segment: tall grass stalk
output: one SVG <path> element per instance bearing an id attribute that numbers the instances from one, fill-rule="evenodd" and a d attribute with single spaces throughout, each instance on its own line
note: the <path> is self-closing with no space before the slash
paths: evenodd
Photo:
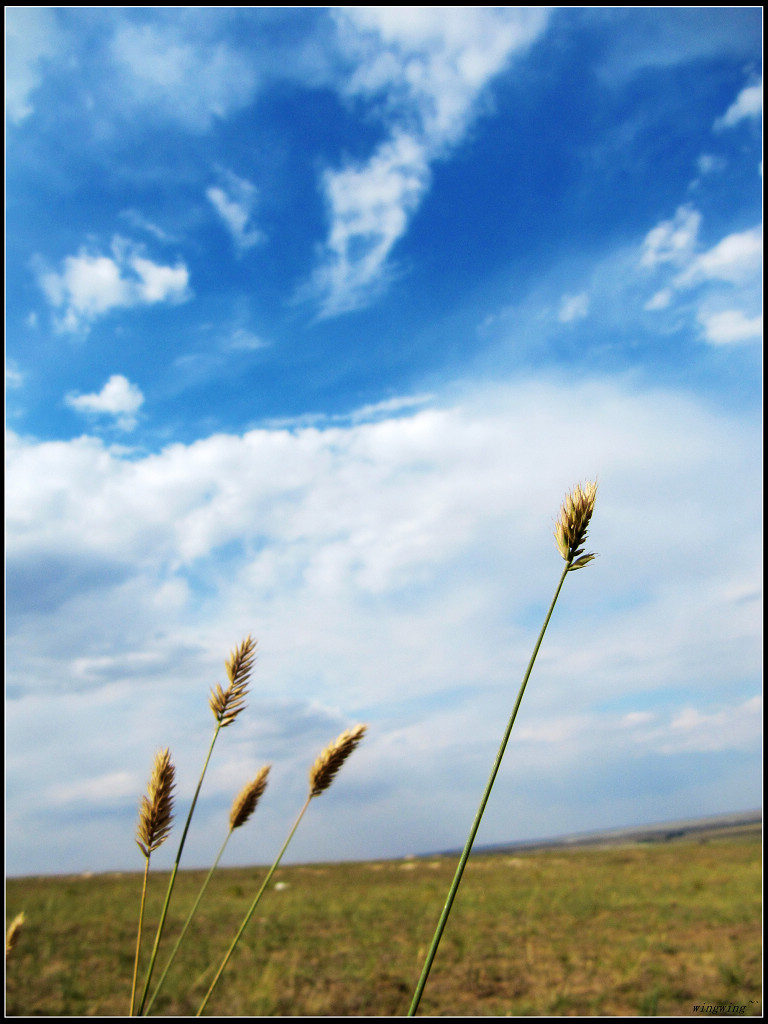
<path id="1" fill-rule="evenodd" d="M 279 865 L 311 801 L 329 788 L 340 768 L 361 741 L 367 728 L 365 725 L 358 725 L 353 729 L 344 732 L 320 754 L 310 771 L 310 788 L 309 793 L 285 841 L 267 874 L 239 928 L 195 1016 L 202 1015 L 218 982 L 222 975 L 275 871 Z"/>
<path id="2" fill-rule="evenodd" d="M 173 795 L 175 769 L 170 759 L 170 753 L 167 748 L 156 755 L 147 793 L 141 800 L 136 841 L 145 858 L 145 866 L 142 889 L 130 1007 L 130 1016 L 134 1015 L 139 959 L 151 853 L 164 843 L 170 833 L 172 821 Z"/>
<path id="3" fill-rule="evenodd" d="M 407 1016 L 415 1016 L 467 862 L 507 746 L 524 693 L 547 628 L 568 572 L 584 567 L 594 558 L 594 554 L 583 554 L 587 531 L 594 509 L 597 487 L 596 482 L 589 482 L 583 486 L 578 485 L 567 495 L 562 505 L 554 533 L 558 548 L 565 562 L 564 568 L 529 662 L 487 783 L 456 870 L 445 904 L 436 929 Z"/>
<path id="4" fill-rule="evenodd" d="M 231 655 L 226 665 L 229 682 L 228 688 L 224 691 L 218 683 L 211 691 L 209 704 L 216 720 L 216 726 L 186 820 L 171 875 L 156 935 L 138 1010 L 138 1016 L 143 1013 L 165 923 L 187 834 L 211 756 L 220 730 L 232 724 L 245 705 L 245 698 L 255 655 L 256 642 L 249 635 Z"/>
<path id="5" fill-rule="evenodd" d="M 266 788 L 270 765 L 265 765 L 255 778 L 243 788 L 233 802 L 229 817 L 230 827 L 217 856 L 203 884 L 173 949 L 151 999 L 146 1007 L 145 1016 L 149 1014 L 184 938 L 187 931 L 234 830 L 242 826 L 249 820 Z"/>

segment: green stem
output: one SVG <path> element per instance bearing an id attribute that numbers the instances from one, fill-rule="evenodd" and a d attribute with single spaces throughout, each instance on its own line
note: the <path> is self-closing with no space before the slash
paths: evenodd
<path id="1" fill-rule="evenodd" d="M 202 785 L 217 737 L 222 726 L 218 721 L 208 752 L 186 821 L 170 879 L 162 912 L 156 935 L 151 958 L 137 1015 L 143 1015 L 144 1008 L 164 926 L 165 920 L 167 915 L 183 849 L 188 831 Z"/>
<path id="2" fill-rule="evenodd" d="M 170 956 L 152 997 L 145 1010 L 145 1015 L 149 1015 L 152 1007 L 163 984 L 193 917 L 201 901 L 213 874 L 222 856 L 233 830 L 231 827 L 203 884 Z"/>
<path id="3" fill-rule="evenodd" d="M 141 899 L 135 960 L 132 987 L 130 1009 L 130 1016 L 134 1016 L 134 1007 L 137 983 L 140 948 L 148 880 L 149 864 L 149 856 L 146 856 Z"/>
<path id="4" fill-rule="evenodd" d="M 274 872 L 277 868 L 311 801 L 312 797 L 310 793 L 297 818 L 275 861 L 269 871 L 257 894 L 216 974 L 196 1015 L 201 1016 L 225 968 L 253 914 Z"/>
<path id="5" fill-rule="evenodd" d="M 532 654 L 502 741 L 462 854 L 439 921 L 407 1016 L 415 1015 L 459 886 L 476 835 L 502 760 L 524 693 L 545 633 L 564 582 L 571 565 L 570 559 L 564 569 Z"/>

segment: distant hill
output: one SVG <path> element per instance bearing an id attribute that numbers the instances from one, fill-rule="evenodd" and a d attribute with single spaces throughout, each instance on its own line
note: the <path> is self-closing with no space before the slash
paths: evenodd
<path id="1" fill-rule="evenodd" d="M 758 809 L 693 819 L 688 819 L 621 828 L 578 833 L 557 837 L 473 847 L 475 853 L 497 853 L 558 848 L 620 845 L 630 843 L 654 843 L 686 838 L 697 839 L 720 838 L 742 835 L 746 832 L 762 832 L 762 811 Z M 453 854 L 460 851 L 442 851 Z"/>

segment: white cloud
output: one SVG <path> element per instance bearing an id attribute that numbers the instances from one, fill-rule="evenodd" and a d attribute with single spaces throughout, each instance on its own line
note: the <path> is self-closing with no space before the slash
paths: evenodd
<path id="1" fill-rule="evenodd" d="M 368 405 L 356 410 L 350 417 L 350 422 L 359 423 L 369 421 L 374 418 L 395 414 L 407 410 L 412 411 L 421 406 L 430 404 L 436 397 L 431 394 L 419 394 L 408 396 L 400 396 Z"/>
<path id="2" fill-rule="evenodd" d="M 669 288 L 664 288 L 655 293 L 644 305 L 644 309 L 648 311 L 666 309 L 670 304 L 673 297 L 673 291 Z"/>
<path id="3" fill-rule="evenodd" d="M 136 255 L 130 258 L 129 265 L 139 278 L 134 287 L 135 302 L 143 304 L 152 304 L 165 301 L 174 302 L 183 300 L 187 295 L 189 276 L 187 268 L 178 264 L 174 267 L 159 265 L 145 258 Z"/>
<path id="4" fill-rule="evenodd" d="M 121 210 L 119 216 L 127 221 L 133 228 L 137 228 L 150 234 L 161 242 L 166 243 L 170 243 L 174 241 L 173 237 L 163 228 L 149 220 L 138 210 L 131 208 Z"/>
<path id="5" fill-rule="evenodd" d="M 680 66 L 690 67 L 707 60 L 728 58 L 738 63 L 753 60 L 755 42 L 760 33 L 761 11 L 757 8 L 708 7 L 703 17 L 701 7 L 679 6 L 666 8 L 662 19 L 657 8 L 641 7 L 596 6 L 582 9 L 584 14 L 601 26 L 610 25 L 612 31 L 605 32 L 605 49 L 601 56 L 600 74 L 614 86 L 650 69 Z"/>
<path id="6" fill-rule="evenodd" d="M 558 320 L 563 323 L 570 323 L 576 320 L 582 319 L 588 315 L 589 309 L 589 297 L 588 293 L 584 292 L 576 295 L 564 295 L 562 298 L 560 308 L 558 315 Z"/>
<path id="7" fill-rule="evenodd" d="M 693 290 L 696 320 L 702 331 L 702 338 L 710 344 L 720 345 L 757 340 L 762 336 L 761 293 L 762 271 L 762 224 L 741 232 L 732 232 L 706 251 L 697 251 L 701 215 L 689 205 L 678 209 L 674 218 L 661 223 L 647 234 L 641 250 L 640 265 L 649 271 L 665 273 L 674 269 L 674 275 L 645 302 L 644 309 L 650 311 L 675 310 L 675 300 L 680 293 Z"/>
<path id="8" fill-rule="evenodd" d="M 634 767 L 631 791 L 651 820 L 675 816 L 670 794 L 687 797 L 672 767 L 664 794 L 657 782 L 679 734 L 690 751 L 696 729 L 682 729 L 690 707 L 708 724 L 727 707 L 744 705 L 744 722 L 762 670 L 760 423 L 713 411 L 684 396 L 600 381 L 572 386 L 527 380 L 465 395 L 452 406 L 423 408 L 415 396 L 412 415 L 335 425 L 219 435 L 145 455 L 112 449 L 92 437 L 40 444 L 9 433 L 7 461 L 7 652 L 9 815 L 47 814 L 34 794 L 46 791 L 53 763 L 62 792 L 86 792 L 88 779 L 130 773 L 142 781 L 157 745 L 171 745 L 181 765 L 197 765 L 210 718 L 205 700 L 229 649 L 251 630 L 260 642 L 257 675 L 244 722 L 228 737 L 214 786 L 226 806 L 255 759 L 271 762 L 299 803 L 308 763 L 337 732 L 361 718 L 372 726 L 367 751 L 348 778 L 347 802 L 367 823 L 349 856 L 460 843 L 456 818 L 469 819 L 496 746 L 499 716 L 507 712 L 511 684 L 520 677 L 561 564 L 550 530 L 565 488 L 597 472 L 601 486 L 589 546 L 601 556 L 587 570 L 569 577 L 526 696 L 519 728 L 535 737 L 561 735 L 561 744 L 525 742 L 525 793 L 534 781 L 539 805 L 530 827 L 550 832 L 587 827 L 618 799 L 616 765 Z M 81 821 L 79 845 L 56 830 L 58 869 L 123 866 L 130 843 L 111 843 L 98 819 Z M 37 870 L 44 853 L 30 848 L 22 828 L 9 831 L 9 870 Z M 724 786 L 738 804 L 749 789 L 749 769 L 735 768 L 729 785 L 713 760 L 702 769 L 709 787 Z M 565 777 L 572 780 L 574 798 L 589 777 L 590 810 L 575 803 L 565 819 L 552 816 Z M 204 863 L 213 851 L 204 811 L 189 864 Z M 655 709 L 653 722 L 623 718 L 632 741 L 607 742 L 624 715 Z M 287 824 L 278 814 L 264 820 L 265 841 L 281 842 Z M 340 824 L 330 810 L 307 857 L 319 857 L 326 830 Z M 120 826 L 129 838 L 135 823 L 135 799 L 126 802 Z M 509 824 L 490 817 L 488 840 L 509 838 Z M 603 789 L 595 785 L 594 749 L 605 753 Z M 759 746 L 751 743 L 759 795 Z M 29 749 L 46 750 L 38 763 L 26 756 Z"/>
<path id="9" fill-rule="evenodd" d="M 727 161 L 722 157 L 710 154 L 701 154 L 697 161 L 697 168 L 700 175 L 707 175 L 722 172 L 727 166 Z"/>
<path id="10" fill-rule="evenodd" d="M 325 172 L 322 179 L 331 225 L 322 261 L 303 295 L 320 296 L 323 315 L 336 315 L 369 304 L 388 281 L 390 255 L 430 185 L 430 164 L 459 142 L 477 112 L 486 84 L 508 65 L 514 53 L 526 48 L 544 29 L 549 15 L 547 8 L 417 7 L 353 7 L 332 9 L 342 48 L 357 67 L 341 89 L 347 96 L 370 101 L 388 126 L 388 136 L 368 160 Z"/>
<path id="11" fill-rule="evenodd" d="M 82 806 L 100 806 L 106 809 L 117 800 L 133 797 L 142 783 L 130 773 L 119 771 L 72 783 L 63 783 L 53 782 L 48 788 L 45 794 L 46 800 L 52 805 L 78 804 Z"/>
<path id="12" fill-rule="evenodd" d="M 426 152 L 421 144 L 408 135 L 399 135 L 380 147 L 374 157 L 364 165 L 350 166 L 341 171 L 326 171 L 323 182 L 331 223 L 323 264 L 315 271 L 310 291 L 324 296 L 322 311 L 326 315 L 335 315 L 367 305 L 387 281 L 387 260 L 394 245 L 404 233 L 410 216 L 418 206 L 429 185 L 430 175 Z"/>
<path id="13" fill-rule="evenodd" d="M 715 129 L 720 129 L 734 126 L 744 119 L 762 117 L 762 77 L 760 82 L 744 87 L 734 102 L 722 117 L 717 119 L 714 125 Z"/>
<path id="14" fill-rule="evenodd" d="M 699 320 L 704 330 L 706 340 L 713 344 L 720 345 L 761 340 L 763 329 L 763 320 L 762 315 L 747 317 L 741 310 L 726 310 L 718 312 L 710 312 L 700 311 Z"/>
<path id="15" fill-rule="evenodd" d="M 435 399 L 435 395 L 426 393 L 407 396 L 399 396 L 361 407 L 350 412 L 329 415 L 324 413 L 308 413 L 293 417 L 270 420 L 267 426 L 271 429 L 297 429 L 309 427 L 325 428 L 341 425 L 346 426 L 379 420 L 406 411 L 412 411 L 422 406 L 430 405 Z"/>
<path id="16" fill-rule="evenodd" d="M 762 224 L 746 231 L 728 235 L 709 250 L 695 257 L 675 281 L 677 287 L 688 286 L 698 281 L 715 279 L 737 284 L 743 283 L 761 273 L 763 245 L 762 238 Z"/>
<path id="17" fill-rule="evenodd" d="M 508 65 L 512 55 L 528 46 L 545 29 L 549 15 L 548 8 L 430 7 L 351 7 L 333 9 L 344 46 L 360 62 L 346 89 L 352 95 L 383 96 L 390 112 L 414 124 L 420 138 L 437 148 L 460 139 L 474 113 L 483 87 Z"/>
<path id="18" fill-rule="evenodd" d="M 708 713 L 691 706 L 683 708 L 670 723 L 669 736 L 663 750 L 690 750 L 720 751 L 731 748 L 739 749 L 751 742 L 759 742 L 762 735 L 762 697 L 758 695 L 736 705 L 730 705 L 720 710 Z"/>
<path id="19" fill-rule="evenodd" d="M 225 347 L 234 350 L 247 350 L 254 351 L 268 346 L 269 342 L 246 328 L 240 327 L 235 327 L 224 343 Z"/>
<path id="20" fill-rule="evenodd" d="M 620 718 L 619 725 L 620 728 L 632 729 L 653 722 L 656 717 L 654 713 L 650 712 L 630 712 Z"/>
<path id="21" fill-rule="evenodd" d="M 239 255 L 265 241 L 266 235 L 251 222 L 257 202 L 257 189 L 252 183 L 227 171 L 222 173 L 225 187 L 212 186 L 205 191 L 207 197 L 221 218 L 232 237 Z"/>
<path id="22" fill-rule="evenodd" d="M 109 379 L 100 392 L 82 395 L 70 394 L 65 397 L 66 404 L 82 414 L 105 414 L 116 418 L 116 423 L 121 429 L 128 430 L 133 429 L 137 422 L 135 414 L 144 402 L 144 396 L 139 388 L 122 375 L 114 374 Z"/>
<path id="23" fill-rule="evenodd" d="M 185 265 L 179 261 L 174 267 L 157 264 L 140 254 L 141 250 L 122 239 L 114 238 L 111 257 L 81 249 L 77 256 L 69 256 L 64 259 L 60 271 L 52 271 L 43 267 L 40 260 L 36 261 L 38 281 L 50 303 L 57 312 L 55 322 L 58 330 L 74 332 L 86 329 L 95 319 L 117 309 L 161 302 L 182 302 L 189 298 L 189 274 Z"/>
<path id="24" fill-rule="evenodd" d="M 702 215 L 690 206 L 681 206 L 676 212 L 674 218 L 662 222 L 647 234 L 642 247 L 641 266 L 649 268 L 654 268 L 663 263 L 677 264 L 688 260 L 695 249 Z"/>
<path id="25" fill-rule="evenodd" d="M 179 121 L 191 130 L 202 131 L 209 129 L 214 120 L 224 118 L 249 103 L 257 86 L 258 77 L 255 62 L 224 43 L 186 37 L 182 26 L 167 23 L 145 25 L 121 24 L 111 43 L 111 57 L 120 76 L 118 95 L 122 103 L 130 102 L 144 108 L 151 115 Z"/>
<path id="26" fill-rule="evenodd" d="M 747 746 L 759 746 L 762 736 L 762 697 L 758 695 L 743 701 L 727 701 L 716 710 L 688 705 L 670 712 L 628 712 L 617 719 L 611 714 L 603 714 L 602 731 L 613 739 L 605 741 L 604 756 L 616 740 L 625 748 L 628 743 L 668 755 L 686 751 L 741 751 Z M 533 743 L 542 748 L 571 746 L 573 752 L 587 745 L 595 727 L 595 715 L 576 714 L 572 715 L 554 715 L 516 731 L 516 742 Z"/>
<path id="27" fill-rule="evenodd" d="M 6 388 L 20 388 L 24 382 L 24 373 L 18 367 L 15 361 L 7 359 L 5 366 L 5 374 Z"/>
<path id="28" fill-rule="evenodd" d="M 91 255 L 82 249 L 78 256 L 64 258 L 62 272 L 44 272 L 39 277 L 40 284 L 51 304 L 57 308 L 66 307 L 64 317 L 60 324 L 65 329 L 76 330 L 82 321 L 91 320 L 113 308 L 131 305 L 130 290 L 127 282 L 121 276 L 121 270 L 111 257 Z"/>
<path id="29" fill-rule="evenodd" d="M 11 123 L 17 124 L 26 119 L 33 111 L 31 96 L 42 81 L 42 67 L 46 59 L 55 55 L 60 44 L 60 34 L 56 24 L 54 10 L 46 7 L 30 7 L 10 6 L 5 8 L 6 45 L 5 49 L 6 67 L 6 112 Z"/>

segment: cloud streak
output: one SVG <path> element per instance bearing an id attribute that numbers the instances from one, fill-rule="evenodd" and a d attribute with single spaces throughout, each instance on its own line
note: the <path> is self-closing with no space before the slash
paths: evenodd
<path id="1" fill-rule="evenodd" d="M 109 53 L 113 69 L 121 87 L 121 103 L 134 105 L 152 117 L 182 123 L 187 129 L 198 132 L 208 131 L 213 124 L 245 106 L 252 98 L 258 83 L 255 63 L 227 43 L 188 35 L 180 26 L 167 23 L 156 24 L 122 24 L 110 42 Z"/>
<path id="2" fill-rule="evenodd" d="M 347 167 L 340 171 L 325 171 L 323 185 L 331 226 L 321 266 L 316 269 L 308 293 L 323 296 L 322 312 L 327 317 L 365 307 L 386 287 L 391 271 L 388 262 L 391 251 L 406 229 L 409 218 L 418 207 L 429 186 L 430 176 L 427 154 L 422 144 L 408 135 L 400 135 L 380 147 L 374 157 L 364 164 Z"/>
<path id="3" fill-rule="evenodd" d="M 241 255 L 266 240 L 265 234 L 252 222 L 258 195 L 256 187 L 250 182 L 226 170 L 221 176 L 223 180 L 221 186 L 211 186 L 206 191 L 207 197 L 225 225 L 233 240 L 237 253 Z"/>
<path id="4" fill-rule="evenodd" d="M 6 11 L 5 25 L 7 34 L 6 61 L 6 108 L 10 123 L 19 124 L 34 112 L 32 96 L 43 79 L 43 69 L 45 60 L 55 54 L 61 41 L 60 34 L 56 26 L 54 14 L 49 8 L 29 7 L 8 7 Z"/>
<path id="5" fill-rule="evenodd" d="M 745 119 L 756 119 L 762 117 L 763 102 L 762 83 L 762 77 L 759 82 L 744 87 L 735 100 L 722 117 L 717 119 L 714 125 L 715 129 L 731 128 Z"/>
<path id="6" fill-rule="evenodd" d="M 708 250 L 701 251 L 698 238 L 702 220 L 701 214 L 689 205 L 678 208 L 673 219 L 664 221 L 648 232 L 642 246 L 640 266 L 649 272 L 662 272 L 664 283 L 645 304 L 645 309 L 652 312 L 674 308 L 676 297 L 692 291 L 696 304 L 696 321 L 706 342 L 715 345 L 757 341 L 762 336 L 761 291 L 763 242 L 762 225 L 727 235 Z M 666 274 L 670 270 L 675 271 L 672 277 Z"/>
<path id="7" fill-rule="evenodd" d="M 303 294 L 319 297 L 323 316 L 333 316 L 369 305 L 392 276 L 391 253 L 430 186 L 430 165 L 459 143 L 477 113 L 487 84 L 544 31 L 549 13 L 546 8 L 456 8 L 353 7 L 333 9 L 341 45 L 355 69 L 340 89 L 349 99 L 369 102 L 386 127 L 387 137 L 369 158 L 325 171 L 321 182 L 331 224 L 320 264 Z"/>

